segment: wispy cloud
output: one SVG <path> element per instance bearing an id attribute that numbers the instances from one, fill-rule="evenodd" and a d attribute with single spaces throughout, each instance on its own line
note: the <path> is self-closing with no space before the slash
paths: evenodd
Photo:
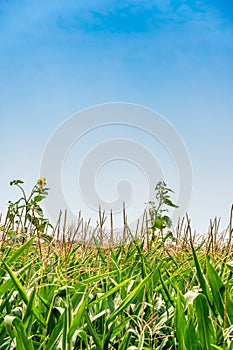
<path id="1" fill-rule="evenodd" d="M 53 67 L 60 62 L 64 66 L 77 63 L 77 56 L 80 66 L 95 58 L 101 64 L 109 60 L 113 63 L 127 66 L 131 62 L 130 66 L 140 63 L 145 71 L 165 70 L 168 74 L 172 68 L 198 71 L 200 68 L 206 70 L 212 69 L 212 65 L 218 63 L 222 66 L 225 56 L 233 55 L 232 50 L 232 25 L 220 10 L 207 2 L 200 0 L 196 1 L 142 0 L 113 0 L 108 3 L 104 0 L 88 0 L 84 2 L 53 0 L 43 3 L 43 7 L 37 0 L 23 0 L 19 2 L 1 2 L 0 18 L 2 57 L 5 57 L 5 62 L 12 62 L 12 64 L 27 62 L 28 68 L 32 65 Z M 14 58 L 17 50 L 17 60 Z"/>
<path id="2" fill-rule="evenodd" d="M 68 32 L 71 30 L 80 30 L 90 34 L 94 32 L 117 33 L 139 33 L 155 31 L 167 24 L 185 24 L 189 23 L 197 25 L 216 26 L 217 29 L 221 27 L 229 25 L 224 15 L 215 9 L 213 5 L 208 5 L 203 1 L 192 1 L 146 0 L 142 1 L 136 0 L 130 0 L 122 1 L 112 0 L 110 3 L 103 0 L 91 0 L 83 2 L 72 2 L 53 0 L 41 4 L 39 1 L 25 0 L 20 2 L 15 1 L 11 2 L 1 2 L 0 19 L 0 27 L 3 35 L 7 32 L 19 36 L 31 30 L 33 34 L 56 29 L 64 30 Z"/>

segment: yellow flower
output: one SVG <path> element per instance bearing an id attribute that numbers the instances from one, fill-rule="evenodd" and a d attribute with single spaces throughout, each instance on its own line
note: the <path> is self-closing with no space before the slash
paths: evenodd
<path id="1" fill-rule="evenodd" d="M 37 184 L 39 187 L 43 187 L 46 186 L 46 178 L 44 178 L 40 177 L 37 182 Z"/>

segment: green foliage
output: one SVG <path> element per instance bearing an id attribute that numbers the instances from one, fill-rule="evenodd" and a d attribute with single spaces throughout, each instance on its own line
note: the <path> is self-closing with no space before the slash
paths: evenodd
<path id="1" fill-rule="evenodd" d="M 223 257 L 224 250 L 214 250 L 215 254 L 211 256 L 207 251 L 186 240 L 186 245 L 173 247 L 164 245 L 158 240 L 154 241 L 153 249 L 146 249 L 144 242 L 133 238 L 129 244 L 109 248 L 100 246 L 97 241 L 95 249 L 73 244 L 67 254 L 65 249 L 67 244 L 65 240 L 61 242 L 48 239 L 41 247 L 40 237 L 36 234 L 40 228 L 29 219 L 28 214 L 32 215 L 34 209 L 46 194 L 37 184 L 29 197 L 23 196 L 18 207 L 13 205 L 10 209 L 15 208 L 12 224 L 20 217 L 24 225 L 33 225 L 35 234 L 21 245 L 5 242 L 5 249 L 1 249 L 0 270 L 0 350 L 28 350 L 32 349 L 45 350 L 73 350 L 78 349 L 87 350 L 167 349 L 190 350 L 233 349 L 233 305 L 232 252 Z M 158 204 L 155 209 L 164 221 L 164 205 L 170 205 L 169 190 L 163 182 L 157 187 L 157 196 Z M 22 182 L 17 181 L 13 184 L 21 188 Z M 43 220 L 37 210 L 36 219 Z M 165 220 L 162 230 L 169 228 Z"/>
<path id="2" fill-rule="evenodd" d="M 52 227 L 48 219 L 44 218 L 43 211 L 39 203 L 48 195 L 49 188 L 45 187 L 45 179 L 40 178 L 37 184 L 33 188 L 30 194 L 27 196 L 22 186 L 24 182 L 20 180 L 12 180 L 9 185 L 18 187 L 21 192 L 21 197 L 15 202 L 9 201 L 6 223 L 4 227 L 6 236 L 12 243 L 23 242 L 31 236 L 36 233 L 45 234 L 48 227 Z"/>
<path id="3" fill-rule="evenodd" d="M 11 249 L 10 253 L 1 257 L 0 302 L 0 349 L 114 349 L 118 347 L 125 349 L 131 348 L 144 349 L 179 349 L 184 350 L 221 349 L 230 348 L 232 340 L 231 319 L 233 283 L 230 270 L 220 280 L 221 260 L 211 259 L 203 253 L 199 254 L 194 249 L 193 253 L 186 253 L 186 257 L 173 256 L 175 263 L 159 248 L 149 252 L 141 248 L 135 240 L 128 246 L 102 250 L 105 260 L 99 259 L 99 249 L 87 250 L 78 254 L 75 248 L 68 258 L 54 250 L 47 254 L 49 247 L 44 248 L 42 260 L 37 254 L 34 241 L 30 240 L 30 245 L 24 246 L 27 250 L 26 265 L 24 251 L 20 247 Z M 137 259 L 139 250 L 144 260 Z M 56 258 L 58 253 L 60 257 L 59 262 Z M 225 291 L 227 287 L 228 292 L 226 297 Z M 188 276 L 195 277 L 190 280 Z M 145 264 L 143 270 L 141 264 Z"/>
<path id="4" fill-rule="evenodd" d="M 162 235 L 164 230 L 164 229 L 168 229 L 171 228 L 172 224 L 171 218 L 167 215 L 168 210 L 167 206 L 168 207 L 178 208 L 178 206 L 174 204 L 170 198 L 170 193 L 175 193 L 171 189 L 167 187 L 166 183 L 163 181 L 159 181 L 161 182 L 158 182 L 155 188 L 155 194 L 156 202 L 154 201 L 149 201 L 150 207 L 149 214 L 150 212 L 150 227 L 152 234 L 152 239 L 154 239 L 154 237 L 157 231 L 159 231 Z M 169 230 L 164 240 L 169 237 L 172 237 L 172 232 L 170 231 Z"/>

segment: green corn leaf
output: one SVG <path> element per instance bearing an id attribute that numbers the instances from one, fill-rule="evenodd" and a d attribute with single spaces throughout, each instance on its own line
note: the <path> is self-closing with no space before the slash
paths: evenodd
<path id="1" fill-rule="evenodd" d="M 90 307 L 109 297 L 111 295 L 116 292 L 131 281 L 131 280 L 135 278 L 135 276 L 133 276 L 125 280 L 116 286 L 112 288 L 107 292 L 103 295 L 95 300 L 89 304 L 89 308 Z"/>
<path id="2" fill-rule="evenodd" d="M 13 284 L 12 278 L 10 277 L 6 279 L 2 279 L 0 283 L 0 296 L 8 292 L 12 288 Z M 28 269 L 32 264 L 32 263 L 30 260 L 29 263 L 24 266 L 14 274 L 17 276 L 23 274 L 24 272 L 28 270 Z"/>
<path id="3" fill-rule="evenodd" d="M 102 274 L 91 277 L 85 280 L 82 280 L 81 283 L 85 285 L 87 285 L 91 284 L 95 282 L 101 281 L 104 278 L 110 276 L 108 275 L 113 275 L 118 271 L 112 271 Z M 78 287 L 80 286 L 78 285 L 77 285 Z M 75 286 L 76 288 L 76 285 Z"/>
<path id="4" fill-rule="evenodd" d="M 19 318 L 15 318 L 14 322 L 13 320 L 13 324 L 15 327 L 16 334 L 16 338 L 17 348 L 18 346 L 18 345 L 22 346 L 23 349 L 28 350 L 32 350 L 34 349 L 33 344 L 31 339 L 29 339 L 26 333 L 26 331 L 22 322 Z"/>
<path id="5" fill-rule="evenodd" d="M 115 311 L 111 314 L 109 318 L 109 322 L 113 321 L 116 316 L 122 311 L 128 307 L 130 303 L 132 303 L 134 299 L 138 296 L 139 293 L 143 291 L 144 286 L 151 276 L 153 272 L 151 272 L 141 281 L 123 301 Z"/>
<path id="6" fill-rule="evenodd" d="M 44 346 L 43 350 L 47 350 L 56 349 L 58 348 L 56 346 L 60 339 L 62 334 L 63 329 L 64 317 L 64 311 L 59 318 L 59 319 L 56 325 L 50 334 L 47 335 L 48 341 L 46 345 Z"/>
<path id="7" fill-rule="evenodd" d="M 224 319 L 224 308 L 222 296 L 221 290 L 222 292 L 225 288 L 223 283 L 217 272 L 211 264 L 209 260 L 209 258 L 208 257 L 206 261 L 207 275 L 207 279 L 210 285 L 212 293 L 214 300 L 215 305 L 218 311 L 222 318 L 223 321 Z"/>
<path id="8" fill-rule="evenodd" d="M 28 317 L 30 317 L 33 307 L 36 291 L 36 290 L 34 287 L 33 290 L 29 298 L 29 299 L 25 313 L 23 317 L 23 323 L 25 322 Z"/>
<path id="9" fill-rule="evenodd" d="M 102 350 L 102 345 L 101 340 L 98 335 L 94 327 L 93 326 L 87 311 L 85 311 L 85 318 L 87 323 L 87 327 L 91 335 L 96 346 L 96 349 L 98 350 Z"/>
<path id="10" fill-rule="evenodd" d="M 81 327 L 82 319 L 83 314 L 88 302 L 88 297 L 85 295 L 84 294 L 75 312 L 75 315 L 72 321 L 68 334 L 68 339 L 71 340 L 75 331 L 77 330 Z"/>
<path id="11" fill-rule="evenodd" d="M 12 280 L 16 288 L 25 304 L 28 305 L 29 301 L 29 299 L 25 290 L 25 289 L 17 277 L 13 272 L 9 266 L 8 267 L 7 263 L 3 262 L 4 265 Z M 34 315 L 40 323 L 44 326 L 46 326 L 46 323 L 42 316 L 38 313 L 36 309 L 32 309 L 32 311 Z"/>
<path id="12" fill-rule="evenodd" d="M 11 337 L 12 337 L 12 333 L 14 337 L 15 335 L 17 347 L 16 345 L 17 350 L 18 349 L 27 350 L 34 350 L 32 340 L 28 338 L 26 331 L 22 322 L 18 317 L 10 316 L 6 316 L 4 320 L 5 325 L 7 330 Z M 9 331 L 11 327 L 11 331 L 9 333 Z"/>
<path id="13" fill-rule="evenodd" d="M 18 248 L 17 249 L 12 256 L 6 258 L 5 262 L 9 264 L 11 264 L 17 260 L 19 256 L 22 256 L 25 250 L 30 246 L 37 236 L 38 235 L 35 235 L 31 237 L 31 238 Z"/>
<path id="14" fill-rule="evenodd" d="M 187 326 L 187 322 L 186 321 L 182 304 L 181 299 L 179 294 L 178 292 L 177 298 L 175 310 L 175 324 L 177 340 L 178 340 L 179 350 L 185 350 L 184 341 L 184 330 Z"/>
<path id="15" fill-rule="evenodd" d="M 10 291 L 6 294 L 8 295 L 4 295 L 4 300 L 2 300 L 2 302 L 0 304 L 0 313 L 1 315 L 3 311 L 6 306 L 7 311 L 8 310 L 11 308 L 8 306 L 12 304 L 12 300 L 10 304 L 10 300 L 12 297 L 14 290 L 12 289 L 13 290 L 8 290 Z"/>
<path id="16" fill-rule="evenodd" d="M 193 305 L 189 304 L 188 306 L 187 313 L 187 324 L 184 330 L 184 337 L 185 345 L 187 350 L 199 350 L 198 337 L 196 331 L 194 316 Z"/>
<path id="17" fill-rule="evenodd" d="M 40 295 L 40 291 L 39 293 L 38 291 L 37 296 L 41 301 L 46 308 L 49 309 L 50 309 L 51 305 L 51 303 L 42 296 Z"/>
<path id="18" fill-rule="evenodd" d="M 198 330 L 198 334 L 201 346 L 202 346 L 203 350 L 209 350 L 212 343 L 214 343 L 214 327 L 210 318 L 208 304 L 206 296 L 204 294 L 200 294 L 195 298 L 194 303 L 197 318 Z"/>
<path id="19" fill-rule="evenodd" d="M 75 292 L 75 288 L 73 286 L 69 286 L 65 285 L 66 286 L 63 286 L 59 288 L 55 291 L 56 296 L 58 296 L 62 298 L 63 297 L 67 297 L 68 294 L 71 294 Z"/>
<path id="20" fill-rule="evenodd" d="M 13 318 L 14 320 L 15 316 L 6 316 L 4 319 L 4 324 L 7 332 L 12 340 L 14 339 L 14 334 L 12 326 Z"/>
<path id="21" fill-rule="evenodd" d="M 201 269 L 198 258 L 196 254 L 196 252 L 192 243 L 193 242 L 190 242 L 192 251 L 195 264 L 197 272 L 197 276 L 201 287 L 210 305 L 213 305 L 213 299 L 210 293 L 208 286 L 204 277 L 204 275 Z"/>
<path id="22" fill-rule="evenodd" d="M 124 334 L 124 335 L 121 341 L 119 348 L 119 350 L 125 350 L 129 349 L 129 345 L 128 347 L 132 333 L 128 331 Z"/>
<path id="23" fill-rule="evenodd" d="M 132 318 L 130 317 L 128 317 L 124 319 L 125 320 L 121 322 L 118 326 L 114 325 L 114 327 L 113 331 L 111 335 L 111 339 L 114 339 L 114 337 L 118 336 L 123 330 L 127 325 Z"/>
<path id="24" fill-rule="evenodd" d="M 163 279 L 159 271 L 160 280 L 164 291 L 169 301 L 174 308 L 175 306 L 175 304 L 172 296 L 165 284 Z"/>
<path id="25" fill-rule="evenodd" d="M 77 333 L 77 337 L 78 337 L 83 340 L 83 341 L 85 345 L 87 350 L 91 349 L 90 348 L 89 344 L 88 339 L 87 333 L 83 330 L 78 330 Z"/>
<path id="26" fill-rule="evenodd" d="M 77 310 L 76 309 L 80 303 L 81 299 L 82 299 L 84 294 L 86 293 L 87 287 L 83 285 L 82 287 L 81 284 L 79 289 L 76 289 L 76 293 L 74 295 L 73 294 L 71 298 L 72 306 L 73 310 Z"/>
<path id="27" fill-rule="evenodd" d="M 233 302 L 232 302 L 230 293 L 228 291 L 228 285 L 224 285 L 224 284 L 214 267 L 211 264 L 208 257 L 207 262 L 207 278 L 211 287 L 212 292 L 217 311 L 218 311 L 221 316 L 221 317 L 224 322 L 224 328 L 231 326 L 233 323 Z"/>
<path id="28" fill-rule="evenodd" d="M 26 242 L 18 248 L 16 249 L 12 255 L 5 257 L 6 258 L 2 260 L 2 263 L 7 262 L 5 263 L 11 264 L 17 260 L 18 258 L 18 257 L 22 256 L 24 252 L 32 243 L 36 237 L 36 235 L 35 235 L 32 237 Z M 0 272 L 0 276 L 3 276 L 4 272 L 5 271 L 1 269 Z M 32 263 L 30 262 L 27 264 L 29 265 Z"/>
<path id="29" fill-rule="evenodd" d="M 70 327 L 72 316 L 71 304 L 69 296 L 68 296 L 66 301 L 65 304 L 65 311 L 63 319 L 62 344 L 62 349 L 65 350 L 72 350 L 72 340 L 70 339 L 68 339 L 68 331 Z"/>
<path id="30" fill-rule="evenodd" d="M 112 324 L 110 328 L 107 333 L 103 339 L 103 349 L 105 349 L 107 350 L 110 342 L 111 341 L 118 335 L 119 335 L 119 333 L 123 331 L 123 330 L 126 326 L 128 322 L 133 318 L 129 317 L 128 317 L 117 326 L 115 325 L 117 324 L 113 323 Z"/>
<path id="31" fill-rule="evenodd" d="M 102 342 L 102 346 L 103 350 L 108 350 L 111 336 L 115 327 L 115 325 L 116 324 L 112 323 L 111 327 L 108 329 L 106 334 L 104 334 Z"/>
<path id="32" fill-rule="evenodd" d="M 18 291 L 25 304 L 28 304 L 29 299 L 28 298 L 27 294 L 23 286 L 17 277 L 13 272 L 9 266 L 8 265 L 8 264 L 3 261 L 3 263 L 13 282 L 13 283 Z"/>
<path id="33" fill-rule="evenodd" d="M 98 250 L 98 254 L 101 259 L 103 263 L 106 263 L 106 256 L 104 254 L 102 249 L 99 244 L 98 240 L 94 237 L 94 241 L 97 249 Z"/>
<path id="34" fill-rule="evenodd" d="M 229 291 L 229 289 L 232 287 L 227 285 L 226 286 L 224 290 L 225 291 L 224 300 L 224 305 L 226 316 L 227 321 L 228 319 L 228 324 L 231 325 L 233 324 L 233 304 L 232 295 Z M 232 346 L 233 348 L 233 345 Z"/>

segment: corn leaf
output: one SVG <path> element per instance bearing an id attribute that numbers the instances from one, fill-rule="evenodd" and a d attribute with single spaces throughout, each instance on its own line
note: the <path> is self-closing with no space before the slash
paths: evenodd
<path id="1" fill-rule="evenodd" d="M 211 344 L 215 342 L 214 333 L 214 327 L 210 318 L 209 309 L 207 299 L 205 295 L 204 294 L 200 294 L 195 298 L 194 303 L 196 312 L 198 328 L 198 336 L 200 341 L 201 347 L 205 350 L 209 350 L 211 346 Z"/>

